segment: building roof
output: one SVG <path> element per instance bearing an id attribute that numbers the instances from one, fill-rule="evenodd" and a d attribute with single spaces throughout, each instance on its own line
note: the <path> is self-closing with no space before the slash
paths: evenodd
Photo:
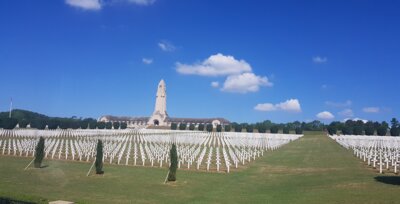
<path id="1" fill-rule="evenodd" d="M 215 120 L 218 120 L 222 123 L 230 123 L 230 121 L 226 119 L 222 118 L 180 118 L 168 117 L 167 120 L 168 122 L 179 123 L 211 123 Z M 122 117 L 116 116 L 107 115 L 100 117 L 99 120 L 116 121 L 146 121 L 146 122 L 151 118 L 149 117 L 136 117 L 120 116 Z"/>
<path id="2" fill-rule="evenodd" d="M 230 123 L 230 121 L 226 119 L 222 118 L 174 118 L 172 117 L 167 119 L 169 122 L 180 123 L 212 123 L 212 121 L 217 120 L 218 120 L 222 123 Z"/>
<path id="3" fill-rule="evenodd" d="M 121 116 L 116 116 L 107 115 L 100 117 L 99 120 L 105 119 L 109 121 L 146 121 L 146 122 L 148 121 L 150 117 L 137 117 Z"/>

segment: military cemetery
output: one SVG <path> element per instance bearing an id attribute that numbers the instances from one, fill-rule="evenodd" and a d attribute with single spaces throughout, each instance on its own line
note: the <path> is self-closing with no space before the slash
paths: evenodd
<path id="1" fill-rule="evenodd" d="M 128 204 L 135 203 L 256 204 L 260 203 L 275 204 L 391 204 L 400 203 L 400 111 L 399 107 L 400 27 L 400 1 L 316 0 L 261 1 L 225 0 L 178 1 L 156 0 L 43 0 L 37 1 L 2 0 L 0 7 L 0 204 Z"/>

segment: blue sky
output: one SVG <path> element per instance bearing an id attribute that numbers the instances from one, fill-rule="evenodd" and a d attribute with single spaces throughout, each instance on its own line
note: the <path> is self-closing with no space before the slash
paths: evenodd
<path id="1" fill-rule="evenodd" d="M 98 117 L 105 114 L 135 116 L 148 116 L 153 112 L 157 84 L 162 77 L 166 82 L 168 95 L 167 108 L 170 116 L 181 117 L 224 117 L 232 121 L 253 122 L 269 119 L 276 122 L 320 120 L 326 123 L 347 118 L 357 118 L 382 121 L 399 116 L 400 20 L 400 3 L 396 1 L 240 1 L 114 0 L 44 0 L 38 1 L 6 0 L 0 2 L 0 111 L 7 111 L 11 96 L 16 108 L 26 109 L 54 116 L 65 116 Z"/>

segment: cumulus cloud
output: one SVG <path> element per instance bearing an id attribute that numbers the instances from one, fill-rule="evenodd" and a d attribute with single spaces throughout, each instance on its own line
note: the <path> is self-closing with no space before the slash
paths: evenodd
<path id="1" fill-rule="evenodd" d="M 80 8 L 86 10 L 100 10 L 102 7 L 100 0 L 66 0 L 65 3 L 71 6 Z"/>
<path id="2" fill-rule="evenodd" d="M 318 113 L 316 116 L 317 118 L 325 120 L 329 120 L 334 118 L 334 115 L 331 113 L 327 111 L 325 111 Z"/>
<path id="3" fill-rule="evenodd" d="M 162 41 L 158 43 L 159 48 L 162 50 L 166 52 L 170 52 L 175 51 L 176 47 L 170 42 L 166 41 Z"/>
<path id="4" fill-rule="evenodd" d="M 290 99 L 286 101 L 276 104 L 269 103 L 257 104 L 254 108 L 255 110 L 260 111 L 266 111 L 264 112 L 273 111 L 278 111 L 297 112 L 301 112 L 301 107 L 299 102 L 298 99 Z"/>
<path id="5" fill-rule="evenodd" d="M 243 60 L 238 60 L 233 57 L 234 56 L 226 55 L 219 53 L 218 54 L 212 55 L 210 57 L 199 63 L 189 64 L 182 64 L 178 62 L 176 65 L 176 69 L 178 73 L 190 75 L 213 76 L 220 76 L 235 75 L 240 74 L 246 72 L 251 72 L 252 70 L 251 66 L 247 62 Z"/>
<path id="6" fill-rule="evenodd" d="M 325 57 L 315 56 L 317 57 L 314 57 L 312 58 L 313 62 L 317 64 L 321 64 L 326 63 L 328 59 Z"/>
<path id="7" fill-rule="evenodd" d="M 127 2 L 132 3 L 139 5 L 141 5 L 145 6 L 153 4 L 155 1 L 156 0 L 127 0 Z"/>
<path id="8" fill-rule="evenodd" d="M 365 107 L 364 109 L 363 107 L 363 112 L 368 113 L 379 113 L 380 112 L 380 108 L 378 107 Z"/>
<path id="9" fill-rule="evenodd" d="M 142 62 L 145 64 L 152 64 L 153 63 L 153 59 L 147 58 L 142 58 Z"/>
<path id="10" fill-rule="evenodd" d="M 211 86 L 215 88 L 219 87 L 219 82 L 217 81 L 213 81 L 212 83 L 211 81 Z"/>
<path id="11" fill-rule="evenodd" d="M 344 102 L 339 102 L 327 101 L 326 100 L 325 105 L 337 108 L 341 108 L 350 107 L 352 105 L 352 101 L 350 100 L 348 100 Z"/>
<path id="12" fill-rule="evenodd" d="M 353 111 L 350 109 L 345 109 L 341 111 L 338 113 L 338 114 L 345 117 L 353 117 L 354 115 Z"/>
<path id="13" fill-rule="evenodd" d="M 157 0 L 106 0 L 108 1 L 102 0 L 65 0 L 66 4 L 86 10 L 98 10 L 102 9 L 103 6 L 106 6 L 115 3 L 128 3 L 135 4 L 141 6 L 146 6 L 151 5 Z"/>
<path id="14" fill-rule="evenodd" d="M 269 81 L 267 77 L 258 76 L 253 73 L 245 73 L 238 75 L 234 75 L 228 76 L 224 83 L 222 88 L 221 91 L 240 93 L 255 92 L 257 92 L 261 86 L 271 87 L 273 84 Z"/>
<path id="15" fill-rule="evenodd" d="M 212 55 L 206 59 L 202 61 L 191 64 L 184 64 L 177 61 L 175 69 L 179 73 L 185 75 L 196 75 L 210 77 L 216 77 L 227 76 L 220 90 L 225 92 L 240 93 L 257 92 L 262 86 L 269 87 L 274 86 L 266 76 L 260 76 L 253 73 L 251 65 L 242 59 L 235 59 L 235 57 L 218 53 L 219 54 Z M 214 87 L 220 87 L 219 83 L 214 82 L 210 85 Z"/>

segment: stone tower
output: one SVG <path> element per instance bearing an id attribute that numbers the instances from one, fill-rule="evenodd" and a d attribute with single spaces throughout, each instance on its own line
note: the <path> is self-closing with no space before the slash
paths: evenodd
<path id="1" fill-rule="evenodd" d="M 148 125 L 165 126 L 167 126 L 167 122 L 166 120 L 168 116 L 166 109 L 166 96 L 167 98 L 166 91 L 166 85 L 163 79 L 159 82 L 158 86 L 156 98 L 155 108 L 153 113 L 148 122 Z"/>

